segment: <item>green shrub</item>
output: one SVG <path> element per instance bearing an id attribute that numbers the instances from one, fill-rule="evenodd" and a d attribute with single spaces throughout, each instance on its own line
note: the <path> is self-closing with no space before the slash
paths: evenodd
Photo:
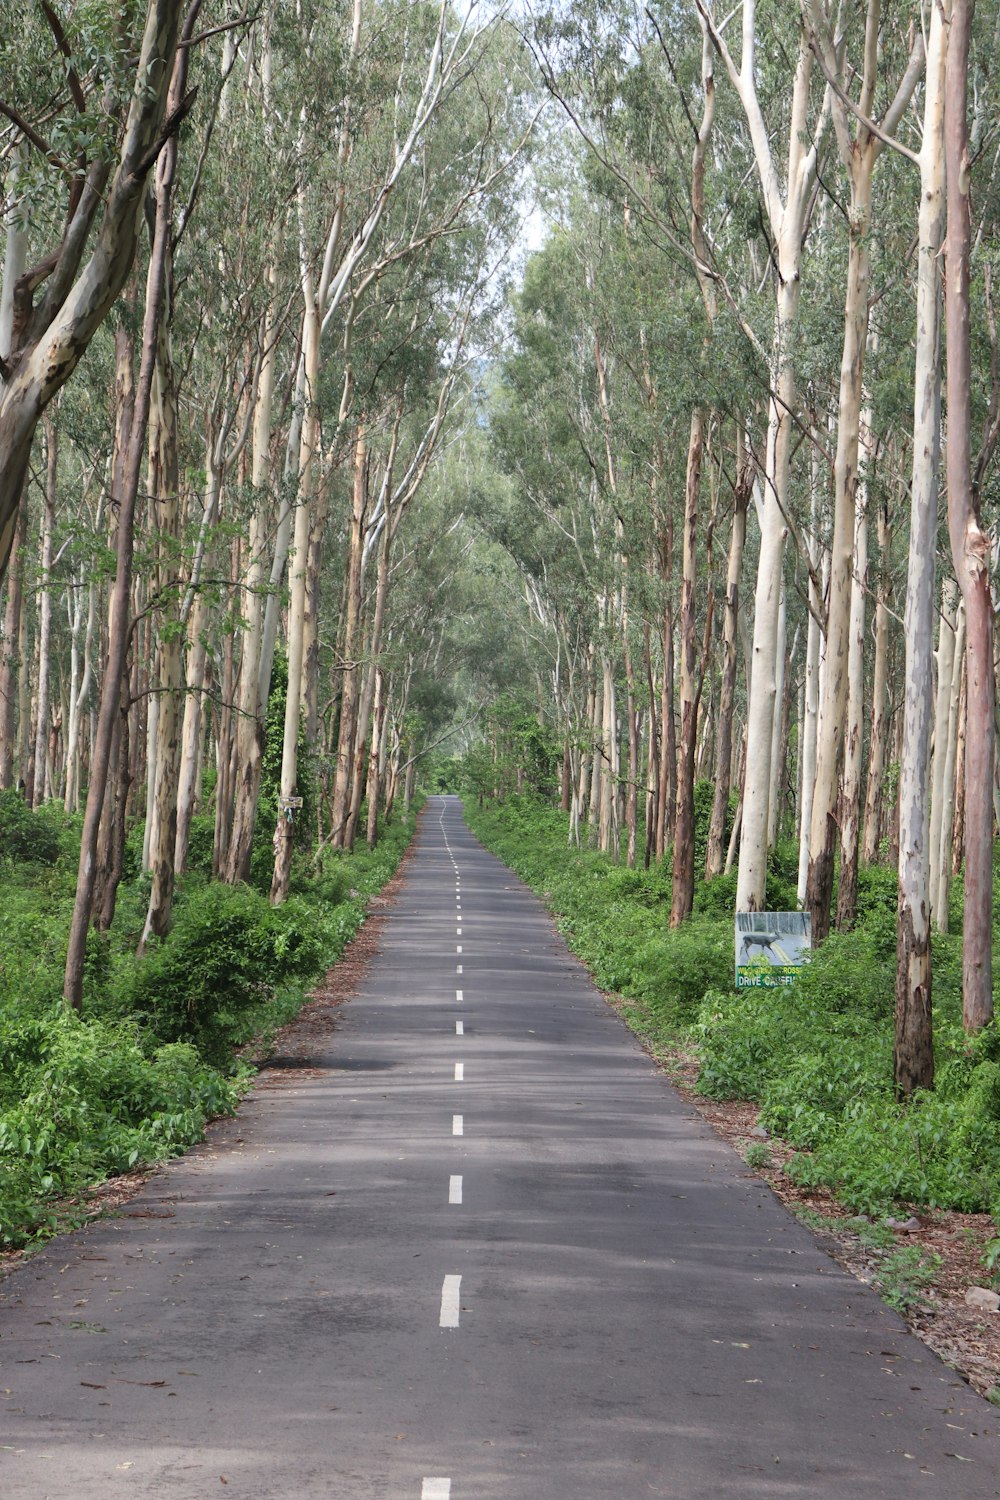
<path id="1" fill-rule="evenodd" d="M 49 865 L 55 864 L 62 852 L 61 832 L 64 821 L 61 807 L 51 804 L 35 812 L 28 806 L 22 793 L 15 789 L 0 791 L 0 855 L 13 861 Z"/>
<path id="2" fill-rule="evenodd" d="M 77 1193 L 100 1178 L 174 1154 L 201 1136 L 207 1118 L 232 1110 L 236 1099 L 232 1087 L 189 1046 L 165 1046 L 146 1054 L 134 1026 L 81 1019 L 72 1012 L 56 1011 L 44 1020 L 16 1025 L 7 1021 L 0 1031 L 6 1051 L 5 1086 L 0 1101 L 0 1243 L 10 1246 L 24 1243 L 41 1228 L 57 1223 L 48 1203 L 56 1196 Z"/>
<path id="3" fill-rule="evenodd" d="M 883 1258 L 874 1280 L 875 1287 L 886 1302 L 901 1313 L 925 1306 L 924 1291 L 934 1284 L 942 1264 L 942 1257 L 934 1252 L 927 1252 L 915 1245 L 901 1247 Z"/>
<path id="4" fill-rule="evenodd" d="M 734 941 L 732 921 L 693 915 L 677 929 L 669 929 L 646 943 L 636 954 L 633 969 L 633 982 L 637 995 L 646 1001 L 654 1015 L 675 1026 L 690 1023 L 707 992 L 732 988 L 734 980 Z"/>
<path id="5" fill-rule="evenodd" d="M 187 858 L 187 867 L 189 871 L 211 876 L 212 872 L 215 837 L 215 817 L 210 814 L 197 814 L 191 818 Z"/>
<path id="6" fill-rule="evenodd" d="M 277 987 L 292 977 L 317 972 L 325 955 L 322 919 L 296 896 L 276 908 L 251 887 L 210 884 L 182 904 L 173 928 L 164 941 L 153 947 L 143 962 L 125 972 L 118 997 L 119 1013 L 141 1017 L 163 1041 L 192 1041 L 204 1057 L 223 1065 L 233 1047 L 248 1039 L 248 1024 L 263 1014 Z"/>
<path id="7" fill-rule="evenodd" d="M 738 872 L 735 868 L 728 874 L 721 874 L 708 881 L 696 881 L 693 902 L 694 913 L 728 918 L 733 921 L 735 912 Z"/>

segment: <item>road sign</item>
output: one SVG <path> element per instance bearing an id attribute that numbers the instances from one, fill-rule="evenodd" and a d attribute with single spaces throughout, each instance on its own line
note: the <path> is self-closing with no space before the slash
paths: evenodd
<path id="1" fill-rule="evenodd" d="M 802 966 L 807 962 L 811 944 L 811 920 L 808 912 L 736 912 L 735 923 L 735 988 L 774 987 L 791 984 Z"/>

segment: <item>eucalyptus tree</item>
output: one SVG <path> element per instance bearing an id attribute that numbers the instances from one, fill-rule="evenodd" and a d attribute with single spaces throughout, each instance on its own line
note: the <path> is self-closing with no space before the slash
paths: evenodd
<path id="1" fill-rule="evenodd" d="M 754 608 L 751 682 L 747 718 L 747 749 L 736 909 L 751 910 L 765 906 L 766 862 L 774 748 L 776 679 L 784 545 L 788 530 L 790 458 L 796 400 L 795 333 L 799 312 L 803 253 L 820 147 L 829 119 L 829 87 L 821 88 L 819 105 L 815 101 L 813 56 L 805 26 L 795 24 L 789 42 L 795 59 L 790 107 L 782 123 L 787 155 L 780 168 L 774 148 L 775 124 L 769 121 L 765 106 L 757 62 L 758 22 L 754 0 L 744 0 L 730 20 L 740 19 L 741 46 L 738 63 L 709 5 L 695 0 L 743 110 L 771 243 L 774 274 L 774 327 L 769 359 L 770 377 L 763 495 L 760 510 L 761 537 Z"/>
<path id="2" fill-rule="evenodd" d="M 176 46 L 186 10 L 193 24 L 201 1 L 152 0 L 116 23 L 107 12 L 83 12 L 78 23 L 65 25 L 53 5 L 38 8 L 22 0 L 6 11 L 0 74 L 14 91 L 0 100 L 0 110 L 29 154 L 19 174 L 13 211 L 28 220 L 27 234 L 9 236 L 1 303 L 10 309 L 9 343 L 0 352 L 0 575 L 6 570 L 35 430 L 44 409 L 69 378 L 128 277 L 137 248 L 143 192 L 150 172 L 166 142 L 175 135 L 192 101 L 185 93 L 166 111 Z M 39 100 L 67 100 L 55 115 L 39 118 Z"/>
<path id="3" fill-rule="evenodd" d="M 945 85 L 944 144 L 947 177 L 946 312 L 948 436 L 947 451 L 948 519 L 952 555 L 964 602 L 967 633 L 967 703 L 965 733 L 965 795 L 974 811 L 965 835 L 966 870 L 963 939 L 963 1018 L 967 1031 L 978 1031 L 992 1018 L 993 860 L 992 791 L 995 773 L 995 718 L 994 613 L 990 575 L 993 540 L 982 525 L 971 463 L 972 379 L 970 319 L 970 268 L 972 233 L 970 202 L 971 153 L 968 124 L 969 58 L 974 3 L 970 0 L 951 0 Z"/>
<path id="4" fill-rule="evenodd" d="M 927 791 L 931 729 L 930 683 L 932 679 L 932 658 L 940 428 L 940 293 L 938 259 L 945 230 L 944 129 L 945 20 L 940 6 L 933 5 L 928 36 L 922 136 L 919 155 L 920 187 L 911 505 L 904 630 L 906 641 L 902 746 L 899 789 L 899 899 L 894 1066 L 896 1088 L 903 1096 L 933 1085 L 934 1070 L 931 993 L 929 818 Z"/>
<path id="5" fill-rule="evenodd" d="M 887 140 L 892 142 L 923 71 L 924 49 L 921 29 L 914 30 L 907 59 L 904 33 L 898 85 L 886 84 L 887 58 L 892 56 L 894 39 L 885 33 L 880 0 L 868 0 L 859 40 L 860 65 L 850 66 L 847 51 L 853 39 L 840 31 L 840 13 L 820 0 L 802 5 L 810 43 L 827 79 L 835 138 L 849 192 L 846 214 L 848 243 L 843 349 L 840 364 L 829 591 L 826 615 L 826 665 L 814 789 L 811 802 L 810 855 L 806 893 L 814 942 L 822 942 L 829 928 L 838 812 L 838 765 L 843 744 L 848 693 L 849 641 L 858 637 L 858 625 L 851 629 L 852 603 L 857 615 L 863 603 L 864 577 L 855 577 L 856 537 L 865 537 L 864 492 L 858 484 L 861 413 L 870 303 L 872 199 L 875 166 Z M 851 796 L 852 832 L 844 843 L 841 870 L 841 908 L 852 918 L 854 902 L 848 889 L 857 885 L 857 791 Z M 857 79 L 857 99 L 852 98 L 848 77 Z M 855 670 L 853 688 L 856 705 L 860 681 Z M 880 94 L 889 100 L 879 115 Z M 853 751 L 860 750 L 856 724 Z M 901 30 L 905 17 L 897 17 L 896 26 Z"/>

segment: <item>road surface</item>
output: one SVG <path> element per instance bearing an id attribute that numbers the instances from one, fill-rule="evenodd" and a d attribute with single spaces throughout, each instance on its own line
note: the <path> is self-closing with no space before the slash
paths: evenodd
<path id="1" fill-rule="evenodd" d="M 565 949 L 537 901 L 465 830 L 456 798 L 432 798 L 380 954 L 313 1072 L 249 1097 L 238 1118 L 213 1128 L 209 1142 L 155 1176 L 121 1216 L 52 1243 L 0 1287 L 0 1494 L 7 1500 L 202 1500 L 206 1496 L 340 1500 L 800 1500 L 983 1500 L 1000 1494 L 1000 1416 L 930 1353 L 870 1291 L 839 1269 L 659 1074 Z"/>

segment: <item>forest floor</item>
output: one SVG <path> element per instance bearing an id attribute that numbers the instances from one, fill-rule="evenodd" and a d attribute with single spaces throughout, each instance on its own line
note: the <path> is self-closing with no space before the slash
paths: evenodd
<path id="1" fill-rule="evenodd" d="M 933 1277 L 913 1305 L 897 1308 L 913 1333 L 968 1382 L 977 1393 L 1000 1405 L 1000 1315 L 967 1305 L 965 1295 L 970 1286 L 991 1287 L 983 1259 L 988 1242 L 997 1236 L 991 1215 L 934 1210 L 919 1206 L 899 1211 L 898 1221 L 909 1226 L 893 1231 L 897 1247 L 911 1246 L 940 1260 Z M 695 1091 L 699 1063 L 693 1051 L 679 1046 L 669 1051 L 653 1045 L 648 1037 L 636 1030 L 647 1051 L 687 1101 L 741 1155 L 762 1141 L 772 1157 L 769 1166 L 746 1169 L 763 1178 L 780 1201 L 811 1229 L 825 1249 L 843 1267 L 866 1284 L 877 1283 L 883 1252 L 866 1241 L 859 1216 L 822 1189 L 802 1188 L 784 1170 L 795 1149 L 761 1131 L 758 1106 L 748 1102 L 712 1100 Z M 635 1003 L 609 994 L 606 998 L 615 1010 L 635 1009 Z"/>

